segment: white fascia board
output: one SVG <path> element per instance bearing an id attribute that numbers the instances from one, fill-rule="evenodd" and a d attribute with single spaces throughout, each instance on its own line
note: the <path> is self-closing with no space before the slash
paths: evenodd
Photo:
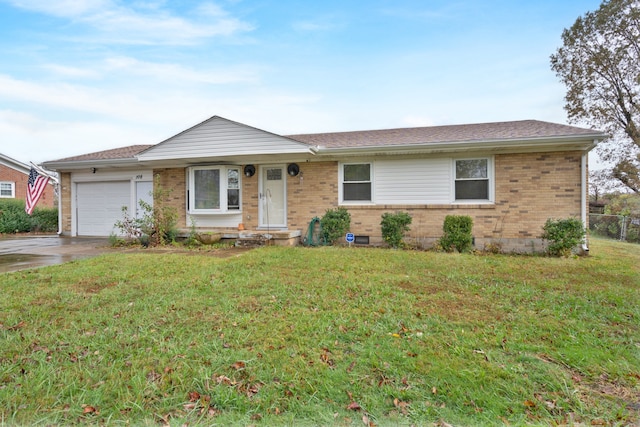
<path id="1" fill-rule="evenodd" d="M 137 167 L 141 165 L 137 159 L 127 158 L 129 159 L 108 159 L 92 160 L 70 161 L 55 161 L 45 162 L 41 165 L 49 170 L 56 171 L 79 170 L 89 168 L 104 168 L 108 167 L 113 168 L 119 168 L 132 166 Z"/>
<path id="2" fill-rule="evenodd" d="M 202 153 L 195 153 L 187 155 L 181 154 L 169 157 L 165 154 L 156 156 L 149 154 L 142 153 L 136 156 L 139 161 L 144 162 L 162 161 L 166 162 L 177 161 L 191 161 L 204 158 L 229 159 L 245 157 L 266 156 L 308 155 L 315 155 L 318 148 L 309 146 L 293 150 L 265 150 L 255 153 L 249 153 L 245 151 L 234 151 L 211 153 L 211 155 L 205 155 Z"/>

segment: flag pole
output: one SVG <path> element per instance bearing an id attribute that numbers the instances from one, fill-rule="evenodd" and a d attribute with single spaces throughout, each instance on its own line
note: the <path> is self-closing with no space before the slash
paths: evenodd
<path id="1" fill-rule="evenodd" d="M 41 167 L 37 165 L 32 162 L 30 162 L 30 164 L 39 174 L 47 176 L 48 178 L 52 180 L 57 184 L 59 183 L 58 179 L 49 172 L 45 170 Z"/>

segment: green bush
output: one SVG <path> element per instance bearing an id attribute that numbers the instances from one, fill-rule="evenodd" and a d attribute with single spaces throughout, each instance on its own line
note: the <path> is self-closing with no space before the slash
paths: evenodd
<path id="1" fill-rule="evenodd" d="M 412 218 L 407 212 L 397 212 L 395 213 L 386 213 L 382 214 L 381 228 L 383 240 L 390 246 L 394 248 L 402 247 L 405 232 L 409 231 L 409 226 L 412 222 Z"/>
<path id="2" fill-rule="evenodd" d="M 39 232 L 52 232 L 57 231 L 58 225 L 58 212 L 57 208 L 36 208 L 30 217 L 25 211 L 25 204 L 24 200 L 10 199 L 0 200 L 0 234 L 23 233 L 36 231 Z"/>
<path id="3" fill-rule="evenodd" d="M 58 208 L 35 208 L 33 212 L 32 211 L 31 222 L 32 222 L 31 231 L 42 232 L 56 232 L 58 229 Z"/>
<path id="4" fill-rule="evenodd" d="M 440 246 L 447 252 L 451 252 L 455 250 L 459 252 L 467 252 L 471 251 L 473 242 L 472 233 L 473 221 L 470 216 L 448 215 L 445 219 L 443 226 L 443 235 L 439 242 Z"/>
<path id="5" fill-rule="evenodd" d="M 571 254 L 572 250 L 582 242 L 586 234 L 586 230 L 582 221 L 576 218 L 572 218 L 556 220 L 549 218 L 543 227 L 543 235 L 540 237 L 548 242 L 547 252 L 553 256 L 567 256 Z"/>
<path id="6" fill-rule="evenodd" d="M 131 241 L 136 239 L 144 246 L 154 246 L 163 245 L 174 242 L 178 234 L 178 230 L 176 226 L 178 214 L 176 208 L 168 205 L 166 202 L 171 194 L 171 190 L 165 189 L 160 185 L 159 175 L 155 176 L 154 188 L 151 194 L 153 198 L 153 204 L 140 200 L 139 204 L 141 216 L 137 218 L 129 214 L 127 206 L 122 206 L 123 219 L 117 221 L 114 225 L 127 240 Z"/>
<path id="7" fill-rule="evenodd" d="M 325 214 L 321 219 L 321 224 L 322 230 L 325 240 L 328 244 L 334 244 L 349 231 L 351 219 L 349 212 L 344 207 L 339 207 L 339 208 L 327 210 Z"/>

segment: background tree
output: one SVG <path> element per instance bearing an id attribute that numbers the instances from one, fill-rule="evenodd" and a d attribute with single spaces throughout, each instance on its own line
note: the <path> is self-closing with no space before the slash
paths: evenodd
<path id="1" fill-rule="evenodd" d="M 599 145 L 598 152 L 604 160 L 613 163 L 612 176 L 636 193 L 640 193 L 640 7 L 640 0 L 605 0 L 597 10 L 578 18 L 571 28 L 564 30 L 562 34 L 563 45 L 551 57 L 551 67 L 567 88 L 565 108 L 571 123 L 582 123 L 607 131 L 612 137 L 606 142 Z"/>
<path id="2" fill-rule="evenodd" d="M 593 202 L 599 202 L 606 201 L 610 195 L 624 194 L 629 192 L 629 188 L 623 184 L 613 176 L 611 171 L 602 169 L 603 170 L 597 170 L 589 171 L 589 193 Z"/>

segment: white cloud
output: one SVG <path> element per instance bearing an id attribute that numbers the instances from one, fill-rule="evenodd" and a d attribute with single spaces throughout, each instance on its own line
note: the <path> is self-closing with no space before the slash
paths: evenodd
<path id="1" fill-rule="evenodd" d="M 222 84 L 243 82 L 246 83 L 256 83 L 259 79 L 256 67 L 226 66 L 223 71 L 217 70 L 195 70 L 178 64 L 164 63 L 157 63 L 138 60 L 134 58 L 123 56 L 107 58 L 105 62 L 105 67 L 108 72 L 120 71 L 133 75 L 148 77 L 159 80 L 186 82 L 191 83 Z"/>
<path id="2" fill-rule="evenodd" d="M 127 44 L 151 44 L 182 45 L 196 43 L 203 39 L 219 36 L 231 36 L 235 34 L 252 30 L 252 26 L 231 16 L 222 9 L 212 4 L 204 4 L 197 6 L 194 20 L 176 16 L 156 3 L 135 3 L 124 6 L 110 0 L 64 0 L 60 1 L 42 0 L 10 0 L 11 4 L 22 9 L 68 19 L 78 23 L 87 24 L 97 31 L 104 42 Z"/>
<path id="3" fill-rule="evenodd" d="M 93 69 L 77 67 L 73 67 L 57 64 L 46 64 L 42 67 L 59 76 L 74 78 L 92 78 L 99 77 L 100 73 Z"/>

